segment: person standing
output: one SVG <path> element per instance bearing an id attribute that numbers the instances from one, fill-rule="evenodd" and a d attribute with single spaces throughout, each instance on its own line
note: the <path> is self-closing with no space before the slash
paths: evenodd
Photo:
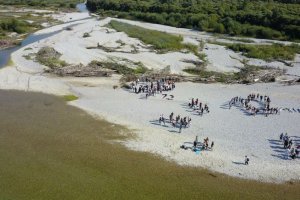
<path id="1" fill-rule="evenodd" d="M 246 154 L 245 159 L 245 165 L 248 165 L 249 163 L 249 159 Z"/>
<path id="2" fill-rule="evenodd" d="M 180 120 L 179 129 L 179 133 L 181 133 L 182 127 L 182 122 Z"/>
<path id="3" fill-rule="evenodd" d="M 213 150 L 214 142 L 215 141 L 212 141 L 210 149 Z"/>

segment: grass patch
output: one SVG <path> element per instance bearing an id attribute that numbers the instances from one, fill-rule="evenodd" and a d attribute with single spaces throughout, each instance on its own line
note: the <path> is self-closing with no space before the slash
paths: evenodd
<path id="1" fill-rule="evenodd" d="M 44 59 L 38 58 L 37 60 L 42 64 L 51 68 L 64 67 L 68 65 L 66 62 L 57 58 L 50 58 Z"/>
<path id="2" fill-rule="evenodd" d="M 196 45 L 190 44 L 184 44 L 182 43 L 183 39 L 181 36 L 178 36 L 159 31 L 146 29 L 138 26 L 132 25 L 125 23 L 113 20 L 108 24 L 108 26 L 106 27 L 115 29 L 117 31 L 126 33 L 129 37 L 137 38 L 138 39 L 147 44 L 148 44 L 152 45 L 155 49 L 161 52 L 170 51 L 176 51 L 186 49 L 192 52 L 197 52 L 198 47 Z"/>
<path id="3" fill-rule="evenodd" d="M 24 51 L 31 50 L 33 49 L 30 47 L 27 48 L 25 48 Z"/>
<path id="4" fill-rule="evenodd" d="M 217 42 L 210 42 L 219 45 L 226 46 L 227 48 L 232 50 L 236 52 L 242 52 L 245 57 L 260 59 L 268 61 L 279 60 L 294 60 L 295 56 L 295 55 L 300 53 L 300 46 L 297 44 L 285 45 L 276 43 L 269 45 L 259 45 L 243 44 L 239 43 L 233 44 Z"/>
<path id="5" fill-rule="evenodd" d="M 143 74 L 147 72 L 148 71 L 150 70 L 142 65 L 139 65 L 138 67 L 134 69 L 134 74 Z"/>
<path id="6" fill-rule="evenodd" d="M 73 101 L 78 99 L 78 97 L 74 95 L 64 95 L 63 97 L 65 101 Z"/>

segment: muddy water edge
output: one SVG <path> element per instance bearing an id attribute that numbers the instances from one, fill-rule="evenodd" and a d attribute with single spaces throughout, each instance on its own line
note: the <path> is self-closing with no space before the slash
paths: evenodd
<path id="1" fill-rule="evenodd" d="M 63 98 L 37 93 L 28 93 L 16 91 L 0 91 L 0 195 L 0 199 L 91 199 L 115 199 L 121 197 L 125 199 L 239 199 L 300 199 L 299 183 L 273 184 L 260 183 L 255 181 L 243 180 L 197 168 L 182 167 L 150 154 L 131 151 L 114 141 L 127 139 L 121 133 L 131 133 L 124 127 L 109 123 L 103 120 L 98 120 L 77 108 L 67 105 Z"/>

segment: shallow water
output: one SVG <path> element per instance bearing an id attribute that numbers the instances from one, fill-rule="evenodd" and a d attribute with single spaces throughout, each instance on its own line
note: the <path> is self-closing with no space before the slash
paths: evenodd
<path id="1" fill-rule="evenodd" d="M 37 34 L 31 34 L 24 39 L 20 45 L 13 47 L 0 50 L 0 68 L 6 66 L 10 58 L 10 55 L 14 52 L 18 50 L 23 47 L 33 43 L 41 40 L 52 36 L 62 31 L 63 30 L 61 30 L 50 33 L 44 34 L 35 35 Z M 88 11 L 85 4 L 83 3 L 79 3 L 81 4 L 77 4 L 76 8 L 81 12 L 88 12 Z M 75 20 L 71 22 L 77 21 Z M 77 20 L 78 21 L 80 21 L 81 20 Z M 68 23 L 70 23 L 69 21 Z"/>
<path id="2" fill-rule="evenodd" d="M 280 185 L 255 182 L 233 178 L 220 174 L 197 168 L 182 167 L 147 153 L 130 151 L 117 143 L 110 141 L 114 139 L 122 140 L 126 138 L 117 133 L 130 131 L 125 128 L 102 120 L 97 120 L 84 112 L 72 106 L 67 106 L 63 98 L 37 93 L 29 93 L 13 91 L 0 91 L 0 199 L 12 199 L 16 200 L 37 199 L 115 199 L 119 198 L 124 199 L 265 199 L 298 199 L 300 192 L 298 183 Z"/>
<path id="3" fill-rule="evenodd" d="M 54 35 L 60 32 L 61 31 L 55 31 L 55 32 L 44 34 L 34 35 L 36 34 L 31 34 L 26 38 L 24 39 L 20 45 L 14 47 L 8 48 L 1 50 L 0 51 L 0 68 L 5 67 L 8 62 L 10 58 L 10 55 L 14 52 L 18 50 L 23 47 L 38 41 L 49 37 Z"/>

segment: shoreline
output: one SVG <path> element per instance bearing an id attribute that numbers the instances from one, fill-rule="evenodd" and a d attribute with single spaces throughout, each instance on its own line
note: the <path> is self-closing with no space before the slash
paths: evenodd
<path id="1" fill-rule="evenodd" d="M 282 184 L 264 183 L 251 180 L 245 180 L 214 172 L 197 167 L 184 167 L 153 154 L 133 151 L 119 144 L 127 138 L 127 128 L 101 120 L 76 107 L 67 105 L 63 98 L 43 94 L 35 92 L 7 91 L 0 90 L 1 122 L 0 120 L 1 134 L 0 157 L 3 161 L 0 166 L 0 182 L 2 186 L 0 196 L 4 198 L 17 199 L 22 195 L 22 199 L 81 199 L 93 198 L 98 199 L 117 199 L 121 196 L 125 199 L 177 199 L 196 199 L 205 195 L 210 199 L 238 199 L 242 196 L 247 199 L 282 199 L 282 195 L 288 199 L 294 199 L 299 196 L 299 182 L 290 182 Z"/>
<path id="2" fill-rule="evenodd" d="M 285 113 L 265 119 L 260 116 L 252 118 L 235 109 L 228 111 L 218 107 L 236 95 L 247 95 L 251 92 L 269 93 L 275 99 L 274 103 L 280 106 L 296 106 L 300 104 L 300 96 L 293 92 L 299 90 L 299 86 L 283 86 L 279 84 L 234 85 L 210 84 L 178 83 L 174 92 L 175 96 L 175 101 L 167 101 L 158 96 L 145 100 L 139 96 L 128 92 L 122 89 L 113 89 L 113 85 L 119 85 L 119 76 L 114 76 L 110 78 L 87 78 L 57 77 L 44 73 L 44 66 L 24 58 L 23 47 L 11 55 L 16 67 L 6 67 L 0 71 L 0 89 L 15 89 L 29 91 L 35 91 L 57 95 L 76 94 L 80 99 L 70 102 L 69 104 L 80 108 L 93 115 L 94 114 L 111 122 L 128 126 L 137 136 L 137 139 L 122 142 L 127 148 L 137 151 L 149 152 L 175 162 L 180 165 L 199 167 L 239 178 L 257 180 L 263 182 L 281 183 L 289 181 L 296 177 L 296 181 L 300 181 L 300 164 L 299 159 L 295 160 L 295 165 L 282 163 L 269 155 L 274 153 L 267 140 L 278 139 L 281 130 L 279 126 L 268 127 L 264 123 L 270 123 L 270 118 L 277 123 L 282 123 L 289 132 L 297 134 L 298 127 L 288 127 L 292 124 L 296 124 L 299 119 L 299 115 Z M 192 126 L 181 134 L 174 133 L 172 129 L 151 124 L 150 121 L 157 119 L 162 112 L 167 117 L 171 111 L 185 115 L 189 115 L 183 105 L 192 97 L 204 99 L 212 109 L 212 113 L 203 117 L 193 116 Z M 86 44 L 79 40 L 86 26 L 81 22 L 82 26 L 74 27 L 75 30 L 58 34 L 42 40 L 38 43 L 29 44 L 35 53 L 42 45 L 52 44 L 64 53 L 68 48 L 63 41 L 66 35 L 74 35 L 71 41 L 77 42 L 82 46 Z M 204 152 L 199 156 L 192 152 L 186 151 L 179 148 L 183 142 L 192 142 L 197 134 L 202 139 L 208 136 L 216 142 L 216 149 L 212 152 Z M 250 155 L 250 164 L 248 168 L 233 164 L 232 162 L 241 162 L 244 155 Z M 37 34 L 61 29 L 71 24 L 63 24 L 37 31 Z M 76 60 L 76 54 L 72 56 L 63 54 L 64 60 Z M 244 128 L 234 125 L 234 121 L 245 120 L 240 123 Z M 74 14 L 70 13 L 65 15 L 65 19 L 69 19 Z M 232 147 L 232 143 L 238 143 L 240 140 L 242 144 Z M 291 170 L 291 174 L 285 177 L 286 170 Z M 228 125 L 221 120 L 229 118 Z M 251 126 L 251 124 L 261 126 L 257 128 Z M 218 100 L 218 95 L 222 93 L 222 97 Z M 223 134 L 217 132 L 225 130 Z M 246 137 L 250 141 L 243 141 Z M 78 49 L 75 45 L 74 52 Z M 84 53 L 83 56 L 91 56 Z M 252 136 L 247 134 L 254 132 Z M 264 135 L 259 134 L 265 131 Z M 231 133 L 233 138 L 229 137 Z M 84 62 L 88 62 L 87 58 Z M 218 124 L 210 124 L 213 122 Z M 256 138 L 259 142 L 255 142 Z M 253 155 L 249 154 L 249 150 Z M 294 162 L 290 160 L 286 162 Z"/>

